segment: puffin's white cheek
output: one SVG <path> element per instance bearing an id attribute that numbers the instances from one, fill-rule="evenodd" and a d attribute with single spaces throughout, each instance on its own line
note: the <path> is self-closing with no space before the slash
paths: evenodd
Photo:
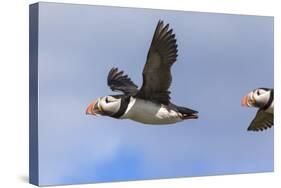
<path id="1" fill-rule="evenodd" d="M 103 109 L 107 112 L 112 112 L 113 113 L 118 112 L 118 111 L 120 107 L 120 103 L 118 102 L 109 102 L 111 103 L 107 103 L 107 104 L 103 106 Z"/>
<path id="2" fill-rule="evenodd" d="M 257 95 L 256 100 L 262 104 L 266 104 L 269 99 L 269 95 L 265 94 L 259 96 L 258 97 Z"/>

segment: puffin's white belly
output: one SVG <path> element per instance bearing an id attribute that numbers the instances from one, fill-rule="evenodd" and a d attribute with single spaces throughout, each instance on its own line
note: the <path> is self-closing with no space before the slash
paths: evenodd
<path id="1" fill-rule="evenodd" d="M 155 103 L 146 100 L 138 99 L 131 97 L 130 102 L 126 111 L 123 116 L 119 117 L 122 119 L 129 119 L 146 124 L 170 124 L 178 122 L 183 120 L 179 117 L 179 113 L 173 110 L 167 110 L 164 105 L 155 104 Z"/>

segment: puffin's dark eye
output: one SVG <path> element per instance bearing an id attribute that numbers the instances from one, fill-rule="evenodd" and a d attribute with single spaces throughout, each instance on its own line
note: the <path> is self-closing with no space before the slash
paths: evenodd
<path id="1" fill-rule="evenodd" d="M 257 91 L 257 95 L 260 95 L 260 91 L 258 89 Z"/>
<path id="2" fill-rule="evenodd" d="M 106 103 L 109 103 L 108 97 L 105 98 Z"/>

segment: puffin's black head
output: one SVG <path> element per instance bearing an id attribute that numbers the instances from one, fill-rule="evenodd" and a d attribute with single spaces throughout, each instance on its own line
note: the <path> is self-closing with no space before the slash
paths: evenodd
<path id="1" fill-rule="evenodd" d="M 252 107 L 263 108 L 270 100 L 272 94 L 273 96 L 273 91 L 272 89 L 264 88 L 257 88 L 243 97 L 242 102 L 241 101 L 242 106 Z"/>
<path id="2" fill-rule="evenodd" d="M 100 116 L 98 115 L 110 116 L 116 113 L 119 109 L 121 105 L 121 99 L 120 97 L 108 96 L 103 96 L 105 97 L 101 97 L 95 100 L 87 107 L 86 112 L 87 115 L 91 115 Z"/>

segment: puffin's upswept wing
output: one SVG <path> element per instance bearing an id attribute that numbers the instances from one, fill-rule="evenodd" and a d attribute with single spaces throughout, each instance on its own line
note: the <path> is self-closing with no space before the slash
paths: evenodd
<path id="1" fill-rule="evenodd" d="M 112 91 L 120 91 L 124 93 L 124 94 L 128 94 L 135 95 L 138 91 L 138 86 L 131 81 L 131 80 L 128 76 L 123 74 L 123 71 L 118 71 L 118 68 L 112 68 L 109 72 L 108 74 L 107 81 L 108 86 L 110 87 Z"/>
<path id="2" fill-rule="evenodd" d="M 248 128 L 248 131 L 262 131 L 273 126 L 273 114 L 265 112 L 264 110 L 258 110 L 258 111 L 255 117 Z"/>
<path id="3" fill-rule="evenodd" d="M 170 92 L 168 90 L 172 81 L 172 78 L 170 69 L 172 65 L 176 60 L 177 56 L 177 47 L 175 35 L 172 29 L 169 29 L 169 24 L 164 26 L 164 22 L 160 20 L 157 25 L 147 57 L 146 63 L 143 72 L 143 84 L 140 90 L 137 94 L 138 97 L 148 100 L 156 101 L 163 104 L 169 104 L 169 96 Z"/>

